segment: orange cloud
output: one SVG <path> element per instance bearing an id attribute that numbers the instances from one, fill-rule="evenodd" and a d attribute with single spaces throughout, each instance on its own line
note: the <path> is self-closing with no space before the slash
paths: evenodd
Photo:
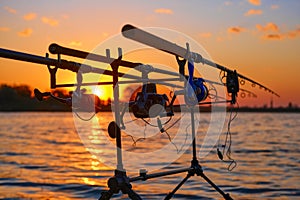
<path id="1" fill-rule="evenodd" d="M 229 27 L 227 30 L 228 33 L 240 33 L 246 30 L 245 28 L 239 27 Z"/>
<path id="2" fill-rule="evenodd" d="M 279 5 L 271 5 L 271 9 L 274 10 L 279 9 Z"/>
<path id="3" fill-rule="evenodd" d="M 82 43 L 78 41 L 73 41 L 69 43 L 70 46 L 74 46 L 78 47 L 82 45 Z"/>
<path id="4" fill-rule="evenodd" d="M 201 36 L 199 37 L 205 38 L 209 38 L 213 35 L 209 32 L 204 32 L 206 33 L 202 33 L 198 34 Z"/>
<path id="5" fill-rule="evenodd" d="M 229 6 L 233 4 L 232 3 L 231 1 L 228 1 L 224 2 L 224 4 L 225 6 Z"/>
<path id="6" fill-rule="evenodd" d="M 248 0 L 249 3 L 253 5 L 257 6 L 261 5 L 261 1 L 259 0 Z"/>
<path id="7" fill-rule="evenodd" d="M 18 12 L 14 9 L 7 6 L 5 6 L 4 9 L 10 13 L 15 14 Z"/>
<path id="8" fill-rule="evenodd" d="M 293 39 L 299 37 L 300 37 L 300 27 L 296 28 L 298 29 L 287 31 L 289 32 L 283 33 L 278 32 L 276 33 L 271 33 L 265 34 L 262 38 L 266 40 L 278 40 L 289 39 Z"/>
<path id="9" fill-rule="evenodd" d="M 173 14 L 173 11 L 170 9 L 162 8 L 158 8 L 160 9 L 155 9 L 154 11 L 155 13 L 164 14 Z"/>
<path id="10" fill-rule="evenodd" d="M 101 36 L 102 34 L 102 38 L 103 36 L 105 38 L 109 36 L 109 33 L 106 32 L 102 32 Z"/>
<path id="11" fill-rule="evenodd" d="M 57 26 L 59 23 L 57 20 L 46 17 L 42 17 L 42 19 L 41 19 L 43 23 L 47 24 L 51 26 Z"/>
<path id="12" fill-rule="evenodd" d="M 18 31 L 18 35 L 22 37 L 27 37 L 31 36 L 31 35 L 33 31 L 31 28 L 27 28 L 23 30 L 19 32 Z"/>
<path id="13" fill-rule="evenodd" d="M 29 21 L 35 19 L 37 15 L 36 13 L 29 13 L 23 16 L 24 21 L 25 20 Z"/>
<path id="14" fill-rule="evenodd" d="M 261 10 L 260 10 L 251 9 L 247 11 L 244 15 L 245 16 L 256 15 L 260 15 L 264 12 Z"/>
<path id="15" fill-rule="evenodd" d="M 3 32 L 11 31 L 10 30 L 10 28 L 8 27 L 0 27 L 0 31 Z"/>
<path id="16" fill-rule="evenodd" d="M 297 37 L 300 36 L 300 28 L 298 28 L 298 29 L 290 31 L 287 33 L 287 37 L 292 39 Z"/>
<path id="17" fill-rule="evenodd" d="M 65 14 L 63 14 L 62 17 L 64 19 L 69 19 L 69 15 Z"/>
<path id="18" fill-rule="evenodd" d="M 263 39 L 270 40 L 280 40 L 284 38 L 284 36 L 280 34 L 268 34 L 264 36 L 263 35 Z"/>
<path id="19" fill-rule="evenodd" d="M 216 38 L 216 41 L 220 42 L 224 41 L 224 38 L 223 38 L 219 36 L 219 37 Z"/>
<path id="20" fill-rule="evenodd" d="M 256 27 L 259 31 L 263 31 L 263 32 L 267 31 L 271 31 L 278 32 L 279 30 L 278 26 L 275 24 L 271 22 L 268 23 L 264 26 L 263 26 L 259 24 L 256 25 Z"/>

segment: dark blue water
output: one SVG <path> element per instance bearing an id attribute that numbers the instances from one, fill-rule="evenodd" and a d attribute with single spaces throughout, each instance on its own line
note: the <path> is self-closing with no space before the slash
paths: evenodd
<path id="1" fill-rule="evenodd" d="M 99 161 L 98 157 L 90 153 L 88 148 L 83 145 L 74 125 L 72 113 L 0 113 L 0 199 L 98 199 L 102 191 L 107 190 L 107 179 L 113 175 L 113 169 Z M 233 199 L 300 199 L 300 114 L 275 113 L 270 114 L 256 113 L 240 113 L 235 121 L 233 121 L 231 129 L 233 142 L 232 147 L 232 155 L 239 165 L 230 173 L 227 169 L 228 164 L 221 162 L 217 157 L 215 148 L 206 157 L 200 160 L 204 173 L 225 191 L 229 193 Z M 186 175 L 183 173 L 175 175 L 133 183 L 133 189 L 144 199 L 163 199 L 179 182 Z M 173 199 L 222 199 L 222 197 L 200 177 L 194 176 L 185 183 L 176 194 Z M 191 153 L 189 149 L 172 164 L 167 166 L 165 170 L 175 169 L 190 166 Z M 148 140 L 148 148 L 154 148 L 161 144 L 153 138 Z M 164 162 L 163 158 L 156 159 L 152 158 L 145 159 L 154 161 L 150 164 L 154 166 L 160 162 Z M 109 123 L 105 113 L 101 113 L 101 123 Z M 113 199 L 127 199 L 127 195 L 115 194 Z M 111 158 L 113 164 L 115 157 L 115 152 L 111 151 Z M 138 174 L 128 173 L 132 177 Z M 138 149 L 139 143 L 133 148 Z"/>

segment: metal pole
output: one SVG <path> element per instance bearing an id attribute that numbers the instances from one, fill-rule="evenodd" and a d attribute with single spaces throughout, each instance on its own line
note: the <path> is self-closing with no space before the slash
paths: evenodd
<path id="1" fill-rule="evenodd" d="M 119 87 L 118 78 L 119 78 L 118 74 L 118 70 L 121 58 L 122 58 L 122 52 L 120 47 L 119 50 L 119 59 L 118 59 L 111 63 L 111 67 L 113 72 L 113 87 L 114 103 L 115 121 L 117 126 L 120 127 L 121 117 L 120 119 L 119 96 Z M 117 157 L 117 170 L 120 171 L 125 171 L 123 167 L 122 156 L 122 148 L 121 137 L 121 133 L 120 129 L 116 128 L 115 127 L 116 133 L 116 137 Z M 109 60 L 110 57 L 110 52 L 108 48 L 106 51 L 106 55 Z"/>
<path id="2" fill-rule="evenodd" d="M 114 92 L 114 106 L 115 118 L 117 126 L 120 127 L 120 116 L 119 99 L 119 84 L 117 83 L 115 84 L 114 82 L 114 88 L 113 86 Z M 116 133 L 116 137 L 117 155 L 117 170 L 122 171 L 124 171 L 123 167 L 122 158 L 122 150 L 121 137 L 121 133 L 122 132 L 118 131 Z M 117 79 L 119 78 L 116 75 Z M 114 130 L 118 130 L 120 129 L 116 129 Z"/>
<path id="3" fill-rule="evenodd" d="M 193 155 L 193 160 L 197 160 L 196 151 L 196 141 L 195 126 L 194 115 L 194 111 L 195 107 L 192 107 L 191 110 L 191 121 L 192 135 L 193 143 L 192 141 Z"/>
<path id="4" fill-rule="evenodd" d="M 189 167 L 187 168 L 177 169 L 168 171 L 155 173 L 151 174 L 147 174 L 136 177 L 131 178 L 129 179 L 131 183 L 132 182 L 142 180 L 144 181 L 148 179 L 156 178 L 170 175 L 177 174 L 189 171 L 190 169 L 191 171 L 191 167 Z"/>

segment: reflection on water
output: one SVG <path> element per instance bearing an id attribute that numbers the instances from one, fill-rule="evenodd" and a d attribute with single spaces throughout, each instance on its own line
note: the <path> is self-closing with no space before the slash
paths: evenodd
<path id="1" fill-rule="evenodd" d="M 106 183 L 108 178 L 113 175 L 113 170 L 99 161 L 96 156 L 90 153 L 81 142 L 74 125 L 72 113 L 0 113 L 0 199 L 97 199 L 102 191 L 107 189 Z M 300 199 L 300 177 L 299 173 L 300 165 L 300 153 L 299 149 L 300 141 L 299 132 L 300 114 L 274 114 L 240 113 L 238 117 L 232 124 L 233 148 L 233 156 L 238 163 L 237 167 L 231 172 L 226 171 L 227 165 L 219 160 L 214 149 L 200 161 L 206 175 L 235 199 Z M 142 182 L 133 182 L 133 189 L 145 199 L 163 199 L 186 174 L 182 174 L 155 179 Z M 193 177 L 175 194 L 174 199 L 223 199 L 200 177 Z M 169 139 L 160 137 L 152 138 L 137 143 L 136 149 L 132 147 L 132 142 L 131 138 L 123 137 L 125 146 L 135 151 L 139 148 L 155 148 L 166 143 Z M 177 160 L 165 170 L 189 166 L 191 158 L 189 149 Z M 88 137 L 96 144 L 101 144 L 101 137 L 107 138 L 106 127 L 93 127 L 92 134 Z M 109 113 L 101 113 L 101 123 L 109 124 Z M 205 130 L 205 121 L 209 114 L 202 114 L 203 124 L 200 123 L 199 130 Z M 111 163 L 115 162 L 115 151 L 109 150 Z M 117 194 L 113 199 L 128 199 L 125 195 Z M 204 137 L 199 134 L 198 145 Z M 136 176 L 139 171 L 135 173 L 129 172 L 130 176 Z M 164 158 L 160 157 L 160 162 L 164 162 Z M 96 151 L 106 151 L 106 149 L 99 149 Z M 98 135 L 100 130 L 102 136 Z M 153 165 L 158 164 L 149 162 Z"/>

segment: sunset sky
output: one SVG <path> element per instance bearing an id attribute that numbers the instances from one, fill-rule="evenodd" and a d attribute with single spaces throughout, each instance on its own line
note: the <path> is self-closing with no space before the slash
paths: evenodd
<path id="1" fill-rule="evenodd" d="M 17 0 L 0 0 L 0 7 L 1 18 L 0 25 L 0 47 L 44 56 L 48 50 L 48 46 L 53 42 L 76 49 L 90 51 L 103 41 L 112 36 L 120 33 L 122 26 L 129 23 L 139 27 L 162 27 L 182 32 L 195 40 L 204 47 L 214 61 L 246 75 L 264 84 L 280 94 L 281 98 L 273 97 L 275 106 L 287 106 L 289 102 L 300 106 L 300 12 L 300 0 L 238 0 L 226 1 L 216 0 L 212 1 L 196 0 L 128 0 L 124 1 L 118 0 L 113 1 L 93 0 L 72 0 L 64 1 L 54 0 L 50 1 L 42 0 L 38 1 L 30 0 L 23 1 Z M 45 90 L 49 90 L 49 75 L 47 69 L 43 66 L 0 58 L 0 83 L 17 84 L 25 84 Z M 263 94 L 256 100 L 246 100 L 249 105 L 259 106 L 270 103 L 271 96 Z M 257 88 L 253 88 L 253 92 L 260 94 Z M 58 81 L 63 82 L 64 78 Z"/>

